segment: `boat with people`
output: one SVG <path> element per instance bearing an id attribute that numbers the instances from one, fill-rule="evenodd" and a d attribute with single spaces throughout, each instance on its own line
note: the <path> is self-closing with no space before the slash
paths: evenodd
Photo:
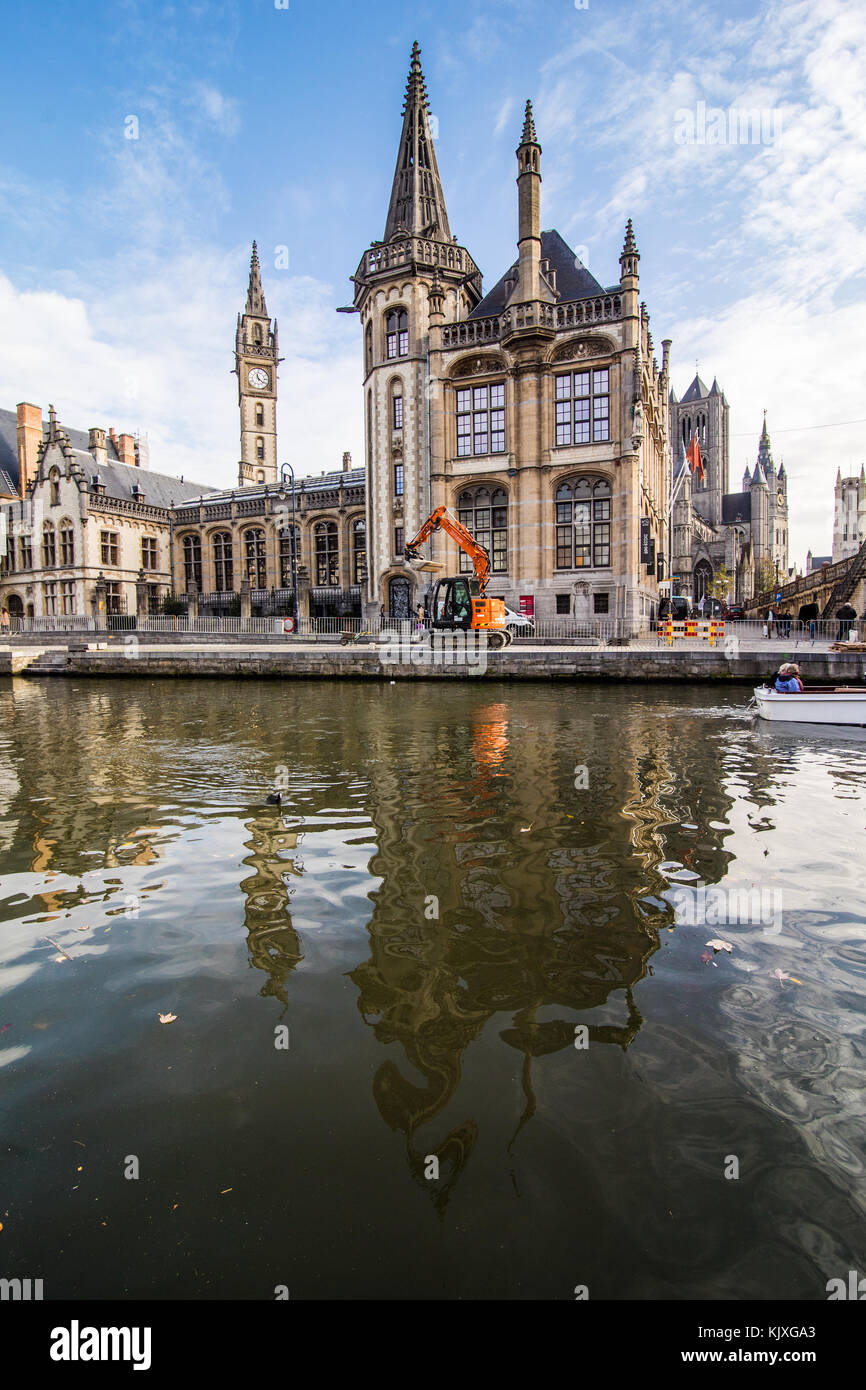
<path id="1" fill-rule="evenodd" d="M 754 696 L 759 717 L 770 721 L 857 726 L 866 727 L 866 686 L 805 686 L 802 690 L 783 692 L 765 685 L 754 689 Z"/>

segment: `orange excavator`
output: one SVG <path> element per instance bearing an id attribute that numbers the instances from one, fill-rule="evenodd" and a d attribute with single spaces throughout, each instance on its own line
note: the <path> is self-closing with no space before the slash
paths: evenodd
<path id="1" fill-rule="evenodd" d="M 502 648 L 510 643 L 511 635 L 506 628 L 505 600 L 485 597 L 490 570 L 489 550 L 478 542 L 446 506 L 440 506 L 431 513 L 414 539 L 405 546 L 404 556 L 419 569 L 433 570 L 443 567 L 422 559 L 418 549 L 435 531 L 442 530 L 453 539 L 472 561 L 475 576 L 463 575 L 439 579 L 433 592 L 430 610 L 431 624 L 434 630 L 462 630 L 483 631 L 489 634 L 491 644 Z"/>

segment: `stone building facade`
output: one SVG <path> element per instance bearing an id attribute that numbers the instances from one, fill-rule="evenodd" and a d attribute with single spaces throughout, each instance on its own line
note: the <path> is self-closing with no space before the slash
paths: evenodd
<path id="1" fill-rule="evenodd" d="M 866 539 L 866 469 L 861 465 L 860 474 L 843 478 L 839 468 L 834 489 L 834 513 L 832 559 L 834 563 L 855 554 Z"/>
<path id="2" fill-rule="evenodd" d="M 750 599 L 761 576 L 772 568 L 782 581 L 788 576 L 788 512 L 787 479 L 783 463 L 776 471 L 765 415 L 753 473 L 746 468 L 740 492 L 729 492 L 730 450 L 729 405 L 715 378 L 709 390 L 697 374 L 681 400 L 671 391 L 670 421 L 674 460 L 675 489 L 680 484 L 672 516 L 672 569 L 674 592 L 689 595 L 696 604 L 703 597 L 723 566 L 728 577 L 730 602 Z M 696 433 L 704 461 L 704 479 L 693 476 L 685 460 L 685 450 Z"/>
<path id="3" fill-rule="evenodd" d="M 93 427 L 87 432 L 63 429 L 52 406 L 46 423 L 38 407 L 22 402 L 15 413 L 0 411 L 0 475 L 6 499 L 0 506 L 0 605 L 12 618 L 95 617 L 157 611 L 173 587 L 171 536 L 173 505 L 201 492 L 200 486 L 149 470 L 146 439 Z"/>
<path id="4" fill-rule="evenodd" d="M 541 151 L 529 102 L 517 152 L 518 258 L 485 296 L 475 260 L 451 233 L 433 142 L 419 51 L 414 45 L 403 111 L 403 125 L 384 237 L 365 250 L 353 279 L 362 332 L 367 479 L 368 611 L 406 614 L 423 598 L 428 577 L 413 572 L 403 560 L 403 548 L 433 508 L 445 503 L 491 551 L 490 594 L 537 616 L 606 614 L 631 621 L 652 615 L 658 600 L 657 558 L 662 553 L 668 457 L 669 341 L 658 365 L 645 305 L 639 302 L 638 251 L 629 221 L 616 284 L 602 286 L 555 231 L 541 231 Z M 432 538 L 430 557 L 452 574 L 468 565 L 452 542 L 440 533 Z"/>

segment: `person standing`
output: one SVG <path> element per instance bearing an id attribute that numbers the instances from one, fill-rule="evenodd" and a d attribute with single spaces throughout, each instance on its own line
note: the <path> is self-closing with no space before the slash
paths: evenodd
<path id="1" fill-rule="evenodd" d="M 772 639 L 774 635 L 774 624 L 775 620 L 773 610 L 769 608 L 767 615 L 767 634 L 770 639 Z"/>

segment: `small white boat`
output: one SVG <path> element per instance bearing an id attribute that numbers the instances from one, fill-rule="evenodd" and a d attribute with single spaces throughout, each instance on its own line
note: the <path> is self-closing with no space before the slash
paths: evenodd
<path id="1" fill-rule="evenodd" d="M 866 726 L 866 687 L 808 687 L 802 692 L 783 694 L 764 685 L 753 690 L 759 716 L 770 721 L 841 725 Z"/>

